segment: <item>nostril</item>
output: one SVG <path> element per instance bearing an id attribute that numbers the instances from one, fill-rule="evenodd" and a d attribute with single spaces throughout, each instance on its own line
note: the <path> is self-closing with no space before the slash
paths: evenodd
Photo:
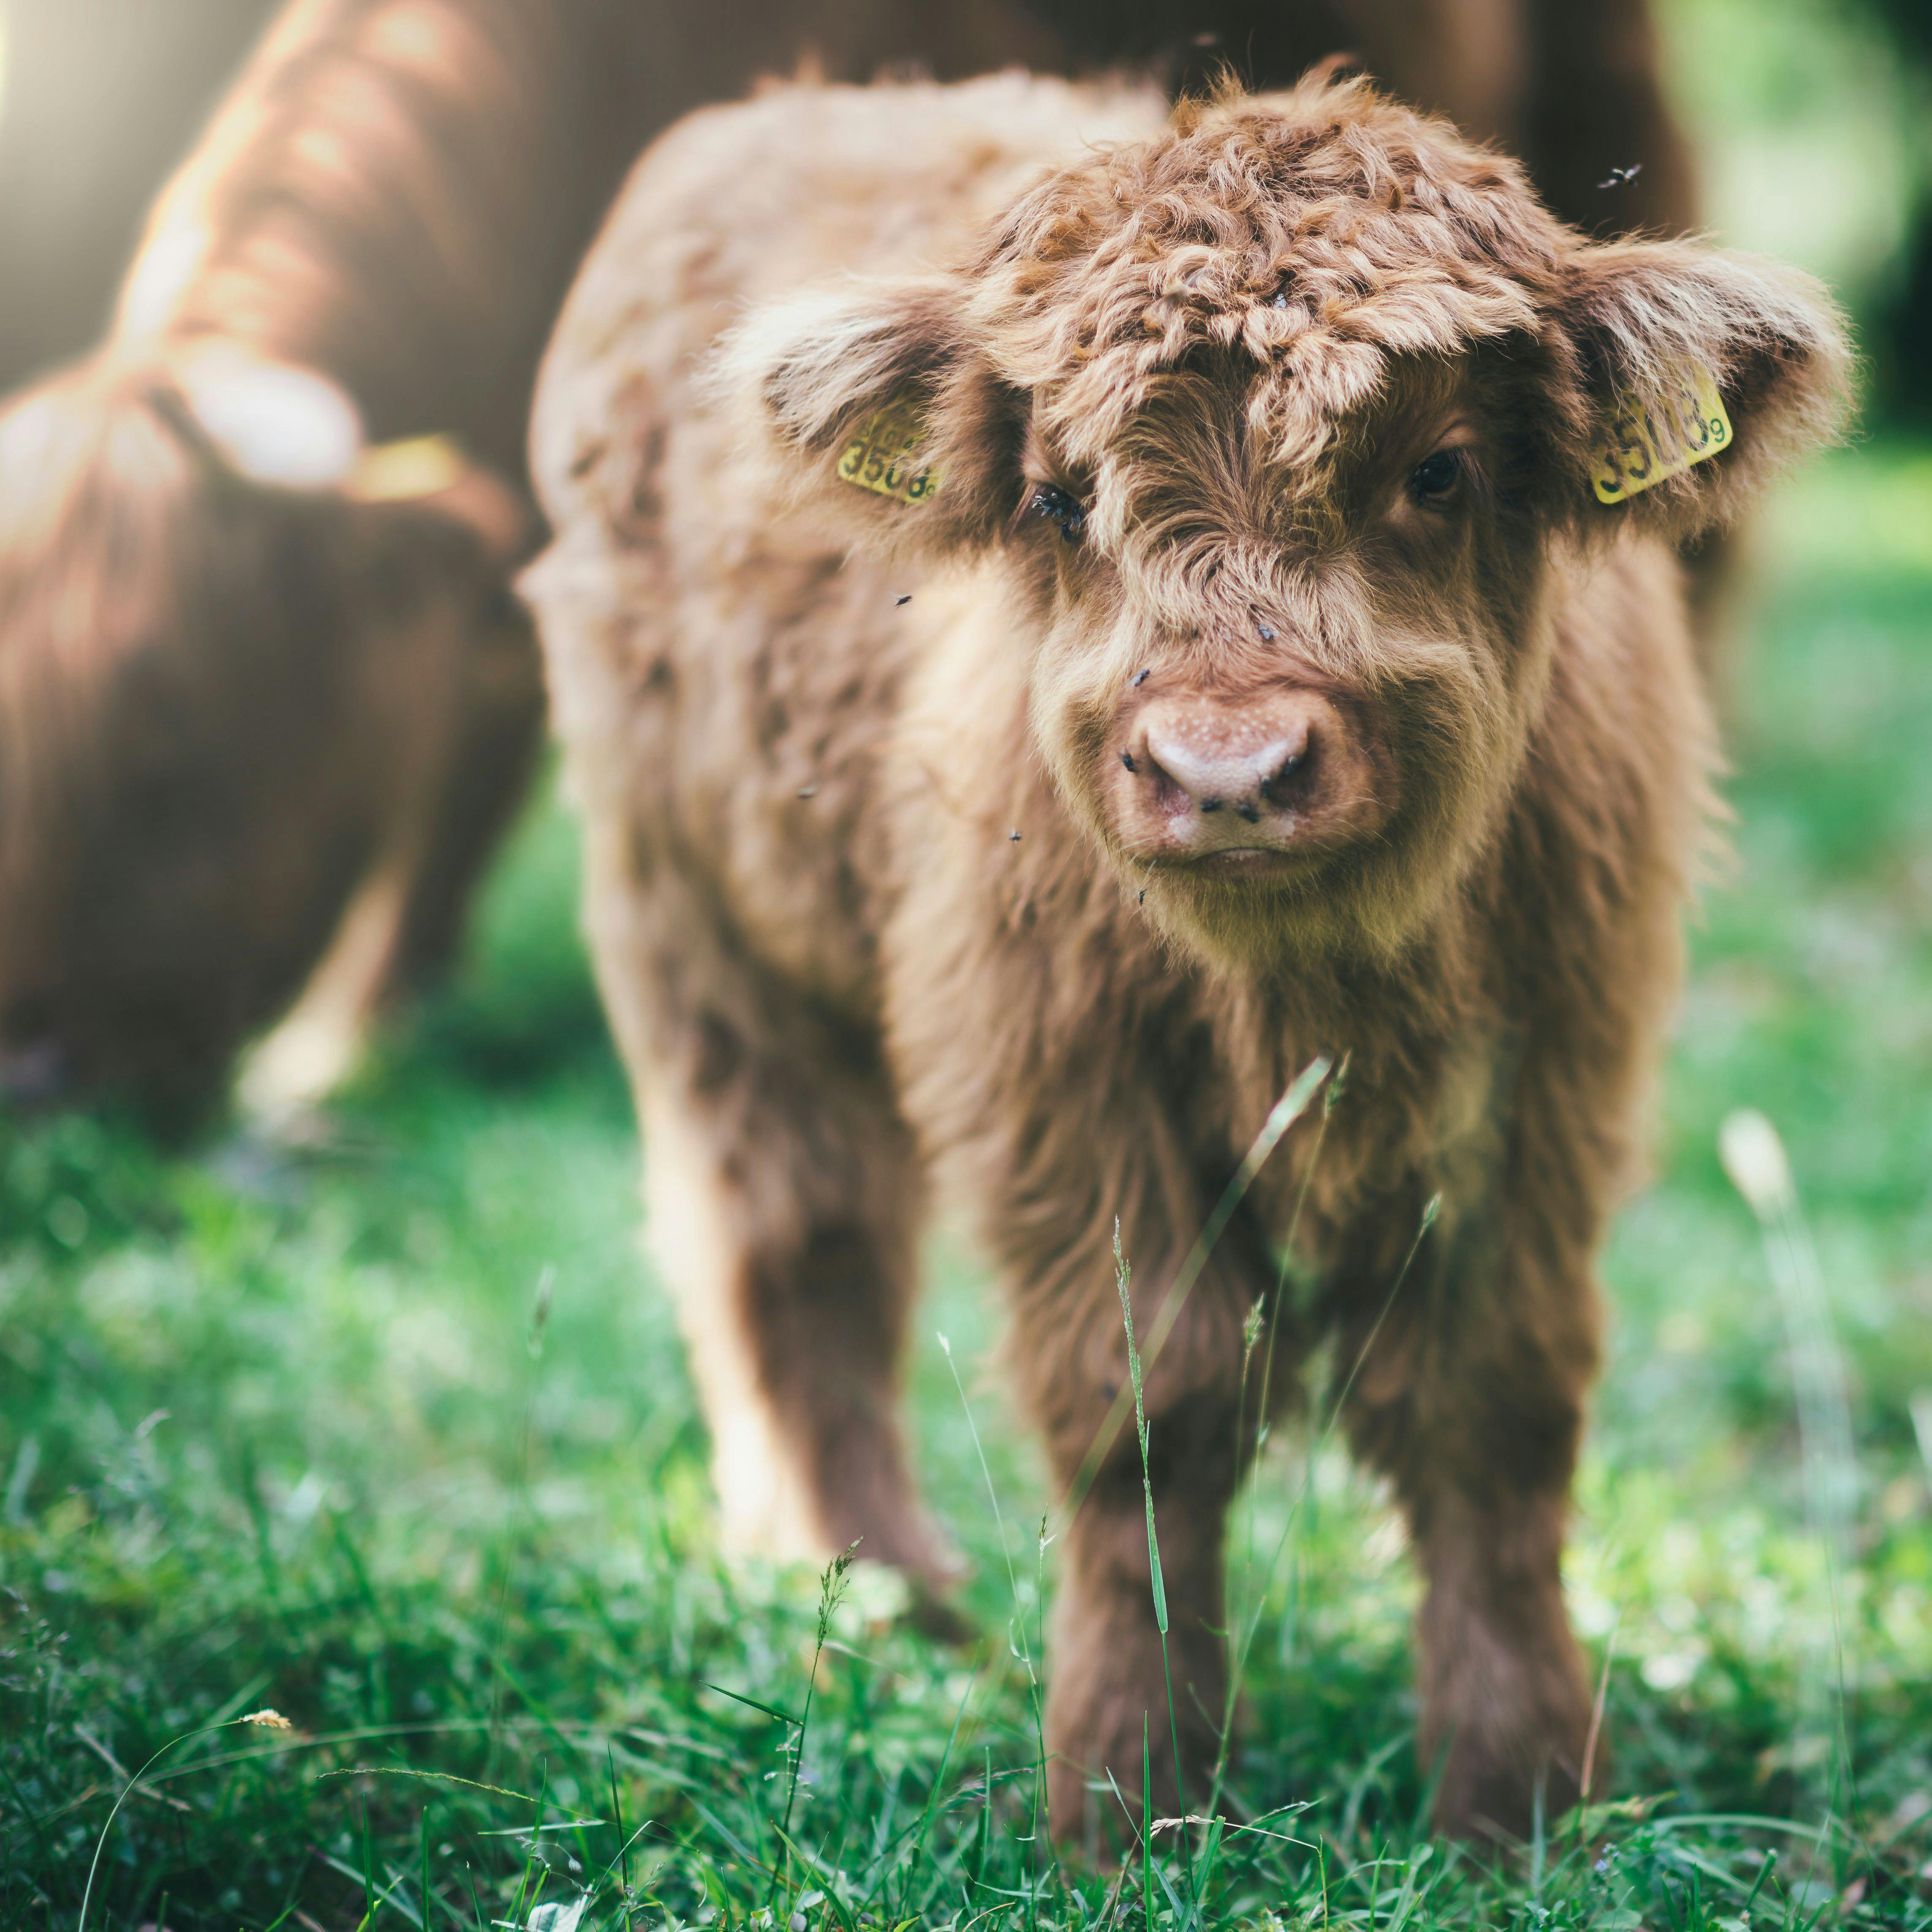
<path id="1" fill-rule="evenodd" d="M 1317 749 L 1306 716 L 1247 718 L 1227 709 L 1201 705 L 1172 716 L 1156 713 L 1132 735 L 1119 754 L 1126 770 L 1145 776 L 1153 788 L 1149 805 L 1171 818 L 1224 813 L 1251 826 L 1305 802 L 1306 771 Z"/>
<path id="2" fill-rule="evenodd" d="M 1285 784 L 1307 764 L 1312 750 L 1312 745 L 1289 756 L 1278 764 L 1272 773 L 1262 782 L 1259 789 L 1262 797 L 1270 803 L 1276 802 L 1276 788 Z"/>

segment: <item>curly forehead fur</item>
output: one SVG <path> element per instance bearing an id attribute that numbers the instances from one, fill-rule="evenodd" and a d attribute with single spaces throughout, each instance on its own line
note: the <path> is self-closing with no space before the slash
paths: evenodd
<path id="1" fill-rule="evenodd" d="M 970 319 L 987 326 L 1007 378 L 1043 394 L 1052 426 L 1087 449 L 1105 442 L 1140 404 L 1148 380 L 1205 346 L 1245 353 L 1277 377 L 1264 406 L 1277 416 L 1288 459 L 1318 452 L 1327 424 L 1376 391 L 1391 353 L 1440 353 L 1537 325 L 1533 291 L 1554 282 L 1564 232 L 1534 199 L 1517 164 L 1471 146 L 1446 127 L 1376 96 L 1364 82 L 1314 81 L 1285 96 L 1184 103 L 1168 132 L 1147 144 L 1104 153 L 1050 176 L 1012 208 L 976 262 Z"/>
<path id="2" fill-rule="evenodd" d="M 1286 93 L 1184 102 L 1158 129 L 1118 130 L 1021 187 L 941 272 L 804 290 L 770 304 L 735 331 L 718 364 L 721 392 L 758 370 L 770 430 L 796 451 L 826 449 L 847 436 L 868 397 L 908 386 L 927 406 L 930 455 L 950 476 L 953 502 L 995 508 L 988 404 L 1018 405 L 1069 464 L 1096 470 L 1174 380 L 1202 372 L 1237 386 L 1253 451 L 1273 460 L 1276 487 L 1306 497 L 1326 487 L 1324 460 L 1398 368 L 1460 359 L 1486 345 L 1533 378 L 1534 459 L 1571 477 L 1542 497 L 1544 512 L 1593 536 L 1634 526 L 1679 540 L 1728 520 L 1792 454 L 1834 434 L 1846 391 L 1846 353 L 1833 310 L 1815 284 L 1775 264 L 1688 242 L 1594 242 L 1548 212 L 1516 163 L 1355 81 L 1313 78 Z M 1664 389 L 1687 368 L 1706 370 L 1752 430 L 1717 464 L 1664 481 L 1608 525 L 1594 513 L 1586 480 L 1620 394 Z M 878 518 L 881 543 L 916 540 Z"/>

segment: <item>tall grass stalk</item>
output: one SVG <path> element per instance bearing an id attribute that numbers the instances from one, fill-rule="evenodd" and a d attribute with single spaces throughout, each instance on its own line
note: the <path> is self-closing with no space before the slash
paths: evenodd
<path id="1" fill-rule="evenodd" d="M 1316 1468 L 1321 1454 L 1338 1424 L 1348 1396 L 1406 1282 L 1422 1243 L 1439 1215 L 1442 1197 L 1437 1193 L 1426 1203 L 1417 1228 L 1382 1305 L 1347 1375 L 1333 1398 L 1322 1426 L 1311 1437 L 1300 1490 L 1290 1507 L 1288 1518 L 1258 1584 L 1243 1591 L 1249 1606 L 1231 1654 L 1228 1691 L 1206 1816 L 1216 1816 L 1232 1736 L 1235 1701 L 1276 1568 L 1292 1535 L 1295 1534 L 1312 1491 Z"/>
<path id="2" fill-rule="evenodd" d="M 1267 1334 L 1256 1414 L 1252 1462 L 1256 1473 L 1273 1430 L 1270 1420 L 1273 1368 L 1284 1303 L 1305 1204 L 1325 1145 L 1330 1120 L 1346 1089 L 1351 1056 L 1345 1053 L 1323 1091 L 1322 1112 L 1283 1240 L 1273 1299 L 1265 1307 L 1258 1303 L 1256 1311 Z M 1251 1628 L 1246 1641 L 1231 1636 L 1228 1694 L 1208 1811 L 1214 1814 L 1222 1784 L 1236 1698 L 1274 1567 L 1271 1564 L 1260 1596 L 1253 1599 Z M 1231 1633 L 1240 1628 L 1249 1606 L 1254 1562 L 1258 1498 L 1258 1481 L 1251 1478 L 1249 1486 L 1246 1542 L 1241 1574 L 1240 1601 L 1230 1618 Z M 1240 1398 L 1238 1402 L 1236 1452 L 1238 1467 L 1244 1450 L 1243 1416 L 1250 1359 L 1256 1342 L 1245 1330 Z"/>
<path id="3" fill-rule="evenodd" d="M 1315 1139 L 1304 1170 L 1282 1248 L 1273 1303 L 1270 1310 L 1256 1414 L 1256 1457 L 1258 1462 L 1269 1437 L 1272 1375 L 1282 1308 L 1294 1262 L 1301 1220 L 1311 1185 L 1319 1166 L 1332 1114 L 1346 1090 L 1351 1055 L 1345 1054 L 1322 1093 L 1322 1106 Z M 1249 1556 L 1252 1560 L 1256 1497 L 1250 1489 Z"/>
<path id="4" fill-rule="evenodd" d="M 1302 1115 L 1330 1071 L 1333 1062 L 1324 1054 L 1318 1056 L 1298 1075 L 1273 1107 L 1244 1157 L 1201 1228 L 1168 1288 L 1149 1333 L 1142 1359 L 1149 1370 L 1156 1364 L 1218 1240 L 1282 1138 Z M 1063 1500 L 1062 1520 L 1071 1520 L 1091 1486 L 1126 1419 L 1132 1398 L 1124 1388 L 1117 1394 Z"/>
<path id="5" fill-rule="evenodd" d="M 217 1721 L 180 1734 L 160 1748 L 124 1784 L 101 1828 L 93 1854 L 76 1925 L 76 1932 L 85 1932 L 92 1896 L 100 1858 L 115 1821 L 129 1796 L 137 1789 L 148 1772 L 178 1746 L 220 1730 L 246 1725 L 284 1730 L 292 1729 L 288 1720 L 272 1708 L 266 1708 L 242 1716 Z"/>
<path id="6" fill-rule="evenodd" d="M 779 1833 L 783 1855 L 774 1864 L 767 1902 L 768 1909 L 790 1867 L 792 1847 L 790 1834 L 819 1668 L 834 1616 L 845 1593 L 848 1574 L 860 1545 L 858 1539 L 830 1560 L 820 1576 L 814 1649 L 804 1702 L 792 1742 L 791 1758 L 784 1807 Z"/>
<path id="7" fill-rule="evenodd" d="M 1137 1442 L 1142 1474 L 1152 1599 L 1161 1649 L 1179 1810 L 1185 1815 L 1186 1808 L 1179 1736 L 1174 1702 L 1168 1643 L 1168 1613 L 1161 1565 L 1151 1484 L 1149 1450 L 1150 1432 L 1144 1409 L 1142 1362 L 1136 1343 L 1130 1288 L 1130 1269 L 1122 1249 L 1119 1224 L 1116 1219 L 1113 1243 L 1117 1288 L 1121 1304 L 1134 1407 Z M 1193 1874 L 1190 1850 L 1184 1828 L 1178 1834 L 1190 1897 L 1198 1911 L 1200 1902 L 1193 1898 Z M 1150 1810 L 1143 1814 L 1142 1832 L 1150 1854 L 1153 1832 Z M 1144 1740 L 1144 1780 L 1148 1772 Z"/>
<path id="8" fill-rule="evenodd" d="M 1808 1672 L 1801 1724 L 1819 1725 L 1829 1734 L 1831 1760 L 1827 1818 L 1848 1816 L 1852 1801 L 1846 1688 L 1851 1670 L 1843 1601 L 1844 1580 L 1852 1560 L 1851 1529 L 1858 1480 L 1846 1372 L 1829 1310 L 1817 1252 L 1799 1202 L 1785 1148 L 1771 1120 L 1756 1110 L 1741 1109 L 1726 1117 L 1719 1131 L 1719 1151 L 1725 1171 L 1757 1219 L 1784 1326 L 1795 1394 L 1806 1522 L 1824 1557 L 1832 1627 L 1832 1658 L 1826 1669 Z"/>

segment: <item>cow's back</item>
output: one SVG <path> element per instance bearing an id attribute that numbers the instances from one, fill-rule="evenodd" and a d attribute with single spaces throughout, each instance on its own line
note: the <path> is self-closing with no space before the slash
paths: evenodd
<path id="1" fill-rule="evenodd" d="M 525 581 L 542 615 L 554 716 L 591 824 L 629 826 L 627 866 L 668 867 L 717 891 L 743 943 L 794 981 L 854 1014 L 875 1010 L 874 941 L 890 872 L 877 783 L 879 756 L 928 604 L 901 604 L 913 578 L 845 559 L 838 542 L 769 497 L 766 475 L 734 450 L 731 429 L 706 400 L 709 352 L 749 306 L 853 272 L 913 273 L 956 260 L 978 224 L 1044 167 L 1159 126 L 1166 110 L 1158 95 L 1008 75 L 958 86 L 788 87 L 687 118 L 647 150 L 613 210 L 566 307 L 541 376 L 532 432 L 532 469 L 556 539 Z"/>

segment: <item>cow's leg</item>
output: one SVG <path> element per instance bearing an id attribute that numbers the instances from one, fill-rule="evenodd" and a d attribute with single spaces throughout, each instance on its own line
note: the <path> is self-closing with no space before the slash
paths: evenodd
<path id="1" fill-rule="evenodd" d="M 1377 1268 L 1354 1270 L 1336 1361 L 1350 1432 L 1359 1452 L 1391 1477 L 1427 1586 L 1418 1621 L 1420 1753 L 1425 1773 L 1441 1770 L 1435 1817 L 1441 1829 L 1473 1838 L 1528 1837 L 1538 1807 L 1552 1820 L 1576 1801 L 1583 1777 L 1591 1714 L 1591 1688 L 1563 1604 L 1561 1564 L 1568 1496 L 1582 1424 L 1584 1394 L 1597 1360 L 1598 1316 L 1586 1249 L 1522 1199 L 1454 1214 L 1425 1240 L 1399 1293 L 1390 1296 L 1407 1232 L 1392 1214 Z M 1600 1790 L 1606 1761 L 1599 1745 L 1592 1782 Z"/>
<path id="2" fill-rule="evenodd" d="M 704 893 L 660 871 L 646 894 L 604 890 L 593 826 L 592 923 L 601 974 L 637 1092 L 644 1139 L 648 1240 L 660 1274 L 676 1300 L 712 1438 L 714 1468 L 727 1544 L 748 1554 L 818 1561 L 848 1545 L 935 1587 L 950 1578 L 949 1556 L 918 1504 L 895 1411 L 922 1201 L 920 1172 L 872 1033 L 842 1019 L 748 956 Z"/>
<path id="3" fill-rule="evenodd" d="M 420 860 L 420 851 L 406 844 L 386 851 L 356 888 L 322 957 L 311 974 L 296 1004 L 250 1053 L 238 1082 L 238 1096 L 245 1112 L 270 1131 L 281 1131 L 302 1120 L 348 1076 L 361 1058 L 374 1016 L 382 1009 L 392 976 Z"/>
<path id="4" fill-rule="evenodd" d="M 1197 1164 L 1162 1142 L 1160 1105 L 1151 1099 L 1119 1106 L 1147 1132 L 1104 1144 L 1063 1130 L 1052 1136 L 1069 1163 L 1058 1178 L 1040 1172 L 1040 1141 L 1022 1121 L 1011 1185 L 994 1188 L 994 1240 L 1001 1250 L 1016 1302 L 1012 1352 L 1024 1394 L 1042 1430 L 1065 1520 L 1048 1665 L 1046 1721 L 1051 1826 L 1062 1843 L 1090 1842 L 1098 1819 L 1111 1836 L 1122 1826 L 1113 1786 L 1139 1812 L 1144 1740 L 1157 1811 L 1204 1801 L 1228 1711 L 1222 1560 L 1226 1512 L 1252 1448 L 1253 1429 L 1238 1427 L 1246 1320 L 1274 1286 L 1264 1242 L 1243 1219 L 1230 1226 L 1162 1344 L 1164 1298 L 1232 1156 Z M 1112 1250 L 1116 1203 L 1145 1377 L 1149 1474 L 1168 1621 L 1164 1649 L 1154 1606 L 1142 1464 L 1132 1418 L 1126 1338 Z M 1275 1364 L 1277 1388 L 1289 1384 L 1286 1337 Z"/>
<path id="5" fill-rule="evenodd" d="M 545 708 L 540 658 L 526 618 L 506 584 L 492 584 L 478 592 L 484 607 L 461 646 L 451 752 L 424 809 L 424 827 L 412 872 L 392 964 L 376 997 L 382 1005 L 414 997 L 440 982 L 454 964 L 476 890 L 528 794 L 544 736 Z"/>
<path id="6" fill-rule="evenodd" d="M 526 793 L 543 736 L 544 706 L 541 664 L 529 616 L 509 591 L 502 560 L 464 520 L 409 506 L 362 512 L 387 520 L 394 562 L 411 574 L 415 604 L 401 623 L 371 621 L 368 634 L 356 640 L 364 664 L 358 714 L 363 728 L 385 745 L 376 849 L 328 946 L 291 1009 L 253 1052 L 239 1085 L 244 1108 L 271 1124 L 299 1118 L 352 1072 L 383 1015 L 434 985 L 450 970 L 478 881 Z M 516 514 L 509 493 L 479 471 L 472 481 L 504 520 Z"/>

